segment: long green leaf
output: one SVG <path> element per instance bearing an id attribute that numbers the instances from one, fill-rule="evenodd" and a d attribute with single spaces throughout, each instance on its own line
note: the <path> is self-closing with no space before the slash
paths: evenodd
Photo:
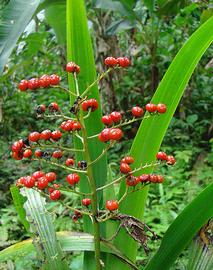
<path id="1" fill-rule="evenodd" d="M 9 4 L 5 7 L 0 14 L 1 19 L 0 20 L 0 74 L 1 74 L 6 63 L 11 53 L 15 46 L 18 39 L 28 24 L 40 2 L 40 0 L 11 0 Z"/>
<path id="2" fill-rule="evenodd" d="M 200 59 L 211 43 L 213 39 L 213 17 L 212 17 L 196 31 L 189 39 L 178 53 L 168 69 L 159 86 L 152 100 L 152 102 L 157 104 L 161 102 L 166 104 L 168 109 L 165 115 L 152 117 L 148 119 L 144 119 L 134 140 L 130 153 L 136 160 L 134 164 L 136 168 L 141 164 L 149 163 L 155 161 L 155 156 L 159 149 L 165 134 L 173 115 L 184 92 L 186 86 L 194 70 Z M 133 215 L 138 218 L 142 218 L 148 192 L 148 187 L 142 191 L 129 195 L 127 200 L 123 201 L 120 211 L 125 213 Z M 137 246 L 136 242 L 126 236 L 126 234 L 123 230 L 119 235 L 115 242 L 117 247 L 124 252 L 127 256 L 133 260 L 136 258 Z M 125 189 L 125 184 L 123 183 L 120 188 L 120 196 L 122 195 Z M 153 169 L 149 169 L 142 171 L 144 172 L 151 173 Z M 115 264 L 115 268 L 119 270 L 119 265 Z"/>
<path id="3" fill-rule="evenodd" d="M 195 198 L 181 213 L 174 221 L 168 229 L 165 234 L 162 240 L 161 245 L 158 251 L 145 268 L 145 270 L 150 270 L 163 269 L 165 270 L 170 269 L 171 266 L 183 249 L 187 246 L 198 231 L 201 227 L 207 220 L 213 216 L 213 206 L 212 202 L 213 194 L 213 182 Z"/>

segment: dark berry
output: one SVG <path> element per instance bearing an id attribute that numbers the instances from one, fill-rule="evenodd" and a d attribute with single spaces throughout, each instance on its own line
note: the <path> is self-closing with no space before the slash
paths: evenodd
<path id="1" fill-rule="evenodd" d="M 78 163 L 78 167 L 80 167 L 82 169 L 86 169 L 87 167 L 87 162 L 83 160 L 84 161 L 79 161 Z"/>

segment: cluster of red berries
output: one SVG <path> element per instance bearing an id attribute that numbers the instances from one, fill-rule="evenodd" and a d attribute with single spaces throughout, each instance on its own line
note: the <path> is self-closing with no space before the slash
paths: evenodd
<path id="1" fill-rule="evenodd" d="M 59 189 L 59 185 L 54 183 L 53 185 L 53 183 L 56 179 L 57 177 L 55 173 L 53 172 L 44 173 L 43 171 L 36 171 L 30 176 L 26 176 L 19 178 L 16 182 L 16 186 L 21 187 L 26 186 L 24 187 L 31 188 L 36 187 L 37 189 L 42 190 L 48 189 L 48 190 L 50 197 L 51 200 L 57 200 L 60 198 L 61 194 L 60 190 Z"/>
<path id="2" fill-rule="evenodd" d="M 167 108 L 165 104 L 160 103 L 156 105 L 156 104 L 149 103 L 145 105 L 146 112 L 147 111 L 151 113 L 155 113 L 156 112 L 162 114 L 166 112 Z"/>
<path id="3" fill-rule="evenodd" d="M 163 161 L 167 161 L 165 162 L 169 165 L 174 165 L 176 162 L 175 158 L 173 158 L 175 157 L 171 155 L 167 155 L 165 152 L 161 151 L 159 152 L 158 152 L 156 156 L 157 160 Z"/>
<path id="4" fill-rule="evenodd" d="M 112 67 L 119 66 L 124 68 L 129 66 L 131 64 L 130 60 L 126 57 L 121 57 L 117 58 L 111 57 L 107 57 L 104 61 L 105 65 L 108 66 Z"/>
<path id="5" fill-rule="evenodd" d="M 18 86 L 18 87 L 20 90 L 21 91 L 34 90 L 41 88 L 46 88 L 51 86 L 58 85 L 60 81 L 60 77 L 57 75 L 56 74 L 48 75 L 45 74 L 39 78 L 33 78 L 29 80 L 21 80 Z"/>
<path id="6" fill-rule="evenodd" d="M 49 112 L 55 112 L 59 111 L 59 105 L 55 102 L 53 102 L 49 104 L 48 107 Z M 37 114 L 44 114 L 46 110 L 46 106 L 43 104 L 36 106 L 35 110 Z"/>
<path id="7" fill-rule="evenodd" d="M 122 118 L 122 116 L 120 112 L 115 111 L 111 113 L 109 114 L 111 115 L 104 115 L 102 118 L 102 123 L 108 126 L 113 124 L 116 123 L 120 122 Z"/>
<path id="8" fill-rule="evenodd" d="M 69 119 L 71 120 L 69 120 L 62 122 L 60 126 L 62 130 L 67 132 L 72 131 L 76 131 L 81 130 L 81 124 L 79 122 Z"/>
<path id="9" fill-rule="evenodd" d="M 90 109 L 92 112 L 96 110 L 97 108 L 98 110 L 98 103 L 96 99 L 92 98 L 93 99 L 86 100 L 82 102 L 81 107 L 82 105 L 82 110 L 84 111 L 88 111 Z"/>
<path id="10" fill-rule="evenodd" d="M 120 130 L 122 129 L 116 128 L 105 128 L 105 129 L 101 131 L 101 132 L 98 136 L 99 140 L 102 142 L 107 142 L 111 140 L 114 141 L 118 141 L 122 138 L 123 134 L 124 133 Z"/>

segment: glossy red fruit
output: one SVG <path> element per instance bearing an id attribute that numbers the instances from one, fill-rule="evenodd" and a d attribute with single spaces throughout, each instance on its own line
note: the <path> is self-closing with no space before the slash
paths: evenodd
<path id="1" fill-rule="evenodd" d="M 121 139 L 123 135 L 122 131 L 118 128 L 111 128 L 109 134 L 110 140 L 116 140 L 117 141 Z"/>
<path id="2" fill-rule="evenodd" d="M 51 79 L 50 76 L 45 74 L 46 75 L 41 76 L 39 80 L 40 87 L 45 88 L 49 87 L 51 83 Z"/>
<path id="3" fill-rule="evenodd" d="M 110 114 L 112 121 L 116 123 L 117 122 L 119 122 L 122 118 L 122 116 L 120 112 L 115 111 Z"/>
<path id="4" fill-rule="evenodd" d="M 165 104 L 158 104 L 156 108 L 157 108 L 158 113 L 161 113 L 162 114 L 166 112 L 167 108 Z"/>
<path id="5" fill-rule="evenodd" d="M 42 171 L 37 171 L 33 173 L 32 176 L 36 179 L 37 179 L 44 176 L 46 174 Z"/>
<path id="6" fill-rule="evenodd" d="M 29 141 L 36 142 L 40 139 L 40 133 L 38 132 L 34 132 L 30 133 L 28 137 Z"/>
<path id="7" fill-rule="evenodd" d="M 23 154 L 20 152 L 12 152 L 12 157 L 16 160 L 22 160 L 23 158 Z"/>
<path id="8" fill-rule="evenodd" d="M 110 140 L 110 130 L 112 129 L 108 128 L 104 128 L 106 129 L 102 130 L 98 137 L 101 142 L 106 142 Z"/>
<path id="9" fill-rule="evenodd" d="M 58 75 L 54 74 L 53 73 L 50 77 L 50 84 L 53 85 L 58 85 L 60 81 L 60 77 Z"/>
<path id="10" fill-rule="evenodd" d="M 166 161 L 167 161 L 167 156 L 165 152 L 161 151 L 159 152 L 158 152 L 156 156 L 157 160 Z"/>
<path id="11" fill-rule="evenodd" d="M 39 88 L 40 86 L 39 80 L 37 78 L 33 78 L 29 80 L 28 83 L 28 88 L 31 90 L 35 90 Z"/>
<path id="12" fill-rule="evenodd" d="M 70 73 L 77 73 L 77 75 L 80 71 L 80 67 L 76 64 L 74 62 L 70 62 L 68 63 L 67 63 L 66 67 L 66 71 Z"/>
<path id="13" fill-rule="evenodd" d="M 108 57 L 104 60 L 104 64 L 108 66 L 113 66 L 111 67 L 118 65 L 118 62 L 116 58 L 112 57 Z"/>
<path id="14" fill-rule="evenodd" d="M 53 131 L 51 134 L 51 138 L 55 141 L 57 141 L 62 137 L 62 133 L 60 131 L 56 130 L 57 131 Z"/>
<path id="15" fill-rule="evenodd" d="M 170 165 L 174 165 L 176 162 L 175 158 L 171 155 L 167 156 L 167 164 Z"/>
<path id="16" fill-rule="evenodd" d="M 141 183 L 144 183 L 149 182 L 150 178 L 150 175 L 148 174 L 141 174 L 143 175 L 139 176 L 139 179 Z"/>
<path id="17" fill-rule="evenodd" d="M 74 173 L 73 174 L 69 174 L 66 178 L 67 182 L 71 185 L 73 185 L 77 184 L 80 180 L 80 176 L 78 174 Z"/>
<path id="18" fill-rule="evenodd" d="M 39 178 L 37 182 L 37 188 L 41 190 L 45 189 L 48 185 L 48 179 L 44 176 L 40 178 Z"/>
<path id="19" fill-rule="evenodd" d="M 56 175 L 54 172 L 48 172 L 50 173 L 46 173 L 45 176 L 47 178 L 48 182 L 52 182 L 55 181 L 57 176 Z"/>
<path id="20" fill-rule="evenodd" d="M 82 101 L 82 110 L 85 111 L 89 111 L 87 110 L 91 109 L 91 111 L 95 111 L 98 107 L 98 103 L 96 99 L 91 99 L 87 100 L 86 99 L 83 103 Z"/>
<path id="21" fill-rule="evenodd" d="M 153 183 L 157 183 L 158 181 L 158 176 L 157 175 L 153 175 L 151 174 L 149 178 L 149 181 Z"/>
<path id="22" fill-rule="evenodd" d="M 113 124 L 113 121 L 111 116 L 110 115 L 106 115 L 102 117 L 102 123 L 108 126 Z"/>
<path id="23" fill-rule="evenodd" d="M 23 186 L 23 180 L 25 180 L 25 177 L 21 177 L 15 182 L 17 183 L 15 183 L 18 188 L 19 186 L 19 188 Z"/>
<path id="24" fill-rule="evenodd" d="M 85 198 L 83 199 L 82 200 L 82 204 L 87 207 L 91 204 L 91 199 L 89 198 Z"/>
<path id="25" fill-rule="evenodd" d="M 131 64 L 130 60 L 126 57 L 121 57 L 117 58 L 118 63 L 120 67 L 124 67 L 124 68 L 129 66 Z"/>
<path id="26" fill-rule="evenodd" d="M 157 175 L 157 183 L 163 183 L 164 181 L 164 177 L 161 175 Z"/>
<path id="27" fill-rule="evenodd" d="M 72 130 L 75 131 L 81 130 L 81 124 L 78 122 L 74 122 L 72 126 Z"/>
<path id="28" fill-rule="evenodd" d="M 23 157 L 26 158 L 30 158 L 32 155 L 32 150 L 30 149 L 26 149 L 23 153 Z"/>
<path id="29" fill-rule="evenodd" d="M 52 134 L 51 130 L 45 130 L 41 132 L 40 135 L 40 139 L 46 140 L 50 140 L 50 139 L 52 135 Z"/>
<path id="30" fill-rule="evenodd" d="M 109 200 L 107 201 L 106 202 L 106 209 L 110 211 L 114 211 L 118 209 L 119 206 L 118 201 L 114 200 Z"/>
<path id="31" fill-rule="evenodd" d="M 136 106 L 132 108 L 132 115 L 135 117 L 141 117 L 142 116 L 144 112 L 142 108 L 138 106 Z"/>
<path id="32" fill-rule="evenodd" d="M 129 164 L 135 163 L 134 162 L 134 158 L 130 156 L 128 156 L 124 157 L 121 161 L 121 164 L 123 162 Z"/>
<path id="33" fill-rule="evenodd" d="M 28 81 L 26 80 L 21 80 L 18 86 L 19 90 L 22 91 L 26 91 L 28 88 Z"/>
<path id="34" fill-rule="evenodd" d="M 48 108 L 50 112 L 55 112 L 59 110 L 59 107 L 57 103 L 55 102 L 53 102 L 49 104 Z"/>
<path id="35" fill-rule="evenodd" d="M 58 151 L 55 151 L 52 153 L 52 157 L 58 159 L 60 159 L 63 155 L 63 154 L 61 150 L 56 150 Z"/>
<path id="36" fill-rule="evenodd" d="M 24 146 L 22 141 L 20 140 L 15 142 L 11 145 L 13 146 L 11 147 L 13 152 L 17 152 L 21 151 L 23 146 Z"/>
<path id="37" fill-rule="evenodd" d="M 130 166 L 126 163 L 121 163 L 120 166 L 120 172 L 124 174 L 128 174 L 127 173 L 131 172 L 131 170 Z"/>
<path id="38" fill-rule="evenodd" d="M 37 114 L 43 114 L 46 110 L 46 106 L 42 104 L 37 106 L 36 106 L 35 110 Z"/>
<path id="39" fill-rule="evenodd" d="M 66 166 L 73 166 L 75 162 L 74 163 L 74 159 L 70 158 L 69 157 L 66 161 Z"/>
<path id="40" fill-rule="evenodd" d="M 35 185 L 35 181 L 36 181 L 34 177 L 30 176 L 27 176 L 23 179 L 23 183 L 25 187 L 30 188 L 34 187 Z"/>
<path id="41" fill-rule="evenodd" d="M 131 176 L 127 178 L 126 181 L 126 185 L 129 186 L 136 186 L 140 181 L 139 177 Z"/>
<path id="42" fill-rule="evenodd" d="M 151 113 L 156 112 L 157 108 L 157 105 L 150 103 L 148 103 L 148 105 L 147 103 L 145 107 L 146 111 L 147 111 Z"/>
<path id="43" fill-rule="evenodd" d="M 36 151 L 35 149 L 34 155 L 39 158 L 41 158 L 43 154 L 43 152 L 41 150 L 37 149 Z"/>
<path id="44" fill-rule="evenodd" d="M 60 198 L 61 194 L 62 193 L 58 190 L 52 190 L 54 191 L 50 192 L 50 199 L 54 201 L 58 200 Z"/>

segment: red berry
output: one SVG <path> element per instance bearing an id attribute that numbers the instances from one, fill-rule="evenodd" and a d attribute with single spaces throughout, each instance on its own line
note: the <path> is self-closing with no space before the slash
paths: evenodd
<path id="1" fill-rule="evenodd" d="M 70 158 L 69 157 L 66 161 L 66 165 L 69 166 L 73 166 L 74 164 L 74 159 Z"/>
<path id="2" fill-rule="evenodd" d="M 35 109 L 37 114 L 43 114 L 46 110 L 46 106 L 42 104 L 40 105 L 38 105 Z"/>
<path id="3" fill-rule="evenodd" d="M 37 182 L 37 188 L 41 190 L 45 189 L 48 185 L 48 179 L 44 176 L 40 178 L 39 178 Z"/>
<path id="4" fill-rule="evenodd" d="M 165 152 L 161 151 L 159 152 L 158 152 L 156 156 L 157 160 L 167 161 L 165 160 L 167 160 L 167 156 Z"/>
<path id="5" fill-rule="evenodd" d="M 110 115 L 106 115 L 102 117 L 102 123 L 108 126 L 108 125 L 112 125 L 113 123 L 112 117 Z"/>
<path id="6" fill-rule="evenodd" d="M 33 173 L 32 176 L 36 179 L 37 179 L 44 176 L 46 174 L 42 171 L 37 171 Z"/>
<path id="7" fill-rule="evenodd" d="M 52 153 L 52 157 L 58 159 L 60 159 L 63 155 L 63 154 L 61 150 L 56 150 L 58 151 L 55 151 Z"/>
<path id="8" fill-rule="evenodd" d="M 53 73 L 50 77 L 50 84 L 53 85 L 58 85 L 60 81 L 60 77 L 58 75 L 54 74 Z"/>
<path id="9" fill-rule="evenodd" d="M 86 99 L 83 103 L 82 101 L 82 110 L 85 111 L 89 111 L 87 110 L 91 109 L 91 111 L 95 111 L 98 107 L 98 103 L 96 99 L 91 99 L 87 100 Z"/>
<path id="10" fill-rule="evenodd" d="M 164 177 L 161 175 L 157 175 L 157 182 L 159 183 L 163 183 L 164 181 Z"/>
<path id="11" fill-rule="evenodd" d="M 120 166 L 120 172 L 126 174 L 130 172 L 131 172 L 131 170 L 130 166 L 126 163 L 121 163 Z"/>
<path id="12" fill-rule="evenodd" d="M 110 140 L 110 130 L 112 129 L 108 128 L 106 128 L 103 130 L 102 131 L 99 135 L 98 137 L 101 142 L 106 142 Z"/>
<path id="13" fill-rule="evenodd" d="M 35 178 L 31 176 L 27 176 L 22 180 L 24 181 L 22 181 L 25 187 L 30 188 L 34 187 L 35 185 Z"/>
<path id="14" fill-rule="evenodd" d="M 39 158 L 42 157 L 43 153 L 41 150 L 35 150 L 34 155 Z"/>
<path id="15" fill-rule="evenodd" d="M 71 185 L 74 185 L 78 183 L 80 179 L 80 176 L 78 174 L 74 173 L 73 174 L 69 174 L 66 178 L 67 182 Z"/>
<path id="16" fill-rule="evenodd" d="M 149 180 L 149 181 L 153 183 L 157 183 L 158 181 L 158 176 L 156 175 L 150 175 Z"/>
<path id="17" fill-rule="evenodd" d="M 174 165 L 176 162 L 175 158 L 171 155 L 167 156 L 167 164 L 170 165 Z"/>
<path id="18" fill-rule="evenodd" d="M 40 139 L 47 140 L 49 140 L 51 138 L 52 134 L 51 130 L 45 130 L 41 132 L 40 135 Z"/>
<path id="19" fill-rule="evenodd" d="M 158 113 L 162 113 L 161 114 L 166 112 L 167 108 L 165 104 L 159 104 L 158 103 L 157 108 Z"/>
<path id="20" fill-rule="evenodd" d="M 55 112 L 59 110 L 59 107 L 57 103 L 53 102 L 49 104 L 48 108 L 50 112 Z"/>
<path id="21" fill-rule="evenodd" d="M 132 108 L 132 115 L 135 117 L 141 117 L 142 116 L 144 112 L 142 108 L 138 106 L 136 106 Z"/>
<path id="22" fill-rule="evenodd" d="M 117 59 L 119 66 L 123 67 L 127 67 L 131 64 L 130 60 L 126 57 L 121 57 L 117 58 Z"/>
<path id="23" fill-rule="evenodd" d="M 112 121 L 116 123 L 117 122 L 119 122 L 122 118 L 122 116 L 120 112 L 115 111 L 110 114 Z"/>
<path id="24" fill-rule="evenodd" d="M 28 87 L 30 90 L 34 90 L 39 88 L 40 87 L 39 80 L 37 78 L 33 78 L 29 80 L 28 83 Z"/>
<path id="25" fill-rule="evenodd" d="M 112 57 L 108 57 L 104 60 L 104 64 L 108 66 L 114 66 L 118 65 L 118 62 L 116 58 Z"/>
<path id="26" fill-rule="evenodd" d="M 24 155 L 20 152 L 12 152 L 12 157 L 16 160 L 22 160 L 23 156 Z"/>
<path id="27" fill-rule="evenodd" d="M 48 172 L 50 173 L 46 173 L 46 175 L 45 175 L 48 181 L 48 182 L 52 182 L 55 181 L 57 176 L 56 175 L 54 172 Z"/>
<path id="28" fill-rule="evenodd" d="M 66 67 L 66 71 L 70 73 L 77 73 L 77 75 L 80 71 L 80 67 L 76 64 L 74 62 L 70 62 L 68 63 L 67 63 Z"/>
<path id="29" fill-rule="evenodd" d="M 130 156 L 128 156 L 124 157 L 121 161 L 121 164 L 123 162 L 129 164 L 135 163 L 134 162 L 134 158 Z"/>
<path id="30" fill-rule="evenodd" d="M 91 204 L 91 199 L 89 198 L 85 198 L 83 199 L 82 200 L 82 204 L 87 207 Z"/>
<path id="31" fill-rule="evenodd" d="M 26 91 L 28 88 L 28 81 L 26 80 L 21 80 L 18 86 L 18 87 L 20 90 L 21 91 Z"/>
<path id="32" fill-rule="evenodd" d="M 19 141 L 14 142 L 12 145 L 12 151 L 15 152 L 19 152 L 21 149 L 22 151 L 23 143 L 20 139 Z"/>
<path id="33" fill-rule="evenodd" d="M 106 209 L 110 210 L 108 211 L 113 211 L 117 210 L 119 206 L 118 201 L 114 200 L 110 200 L 106 201 Z"/>
<path id="34" fill-rule="evenodd" d="M 29 141 L 36 142 L 40 139 L 40 133 L 38 132 L 34 132 L 30 133 L 28 137 Z"/>
<path id="35" fill-rule="evenodd" d="M 59 199 L 61 195 L 61 192 L 58 190 L 52 190 L 54 191 L 50 192 L 50 199 L 54 201 Z"/>
<path id="36" fill-rule="evenodd" d="M 111 140 L 116 140 L 117 141 L 121 139 L 123 135 L 122 131 L 118 128 L 114 128 L 110 129 L 109 135 L 110 139 Z"/>
<path id="37" fill-rule="evenodd" d="M 156 111 L 157 109 L 157 105 L 150 103 L 148 104 L 146 104 L 145 108 L 148 112 L 152 113 Z"/>
<path id="38" fill-rule="evenodd" d="M 21 187 L 23 186 L 23 180 L 26 180 L 24 179 L 26 178 L 22 177 L 18 179 L 15 184 L 16 184 L 16 186 L 20 188 Z"/>
<path id="39" fill-rule="evenodd" d="M 72 126 L 72 130 L 74 131 L 79 130 L 81 130 L 81 124 L 78 122 L 74 122 Z"/>
<path id="40" fill-rule="evenodd" d="M 148 174 L 144 174 L 140 176 L 139 175 L 139 179 L 141 183 L 146 182 L 148 182 L 150 179 L 150 175 Z"/>
<path id="41" fill-rule="evenodd" d="M 139 177 L 131 176 L 127 178 L 126 181 L 126 185 L 129 186 L 136 186 L 140 181 Z"/>
<path id="42" fill-rule="evenodd" d="M 32 150 L 28 149 L 26 149 L 23 153 L 23 157 L 26 158 L 28 158 L 32 156 Z"/>
<path id="43" fill-rule="evenodd" d="M 49 75 L 44 75 L 40 77 L 39 81 L 40 87 L 44 88 L 49 87 L 51 83 L 51 79 Z"/>
<path id="44" fill-rule="evenodd" d="M 57 141 L 62 137 L 62 133 L 60 131 L 56 130 L 57 131 L 53 131 L 51 134 L 51 138 L 55 141 Z"/>

